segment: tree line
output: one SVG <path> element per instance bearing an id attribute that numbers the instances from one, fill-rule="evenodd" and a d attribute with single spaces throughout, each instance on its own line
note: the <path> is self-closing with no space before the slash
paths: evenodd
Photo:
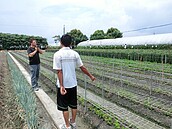
<path id="1" fill-rule="evenodd" d="M 80 42 L 88 40 L 92 40 L 105 39 L 109 39 L 122 38 L 123 36 L 121 32 L 116 28 L 114 28 L 112 27 L 108 29 L 106 33 L 102 30 L 97 30 L 92 34 L 91 34 L 89 38 L 85 35 L 79 30 L 78 29 L 74 29 L 69 32 L 66 33 L 70 35 L 71 35 L 71 36 L 73 40 L 72 41 L 72 46 L 77 46 Z M 60 39 L 60 35 L 57 35 L 53 37 L 55 42 L 58 42 Z"/>
<path id="2" fill-rule="evenodd" d="M 45 49 L 47 47 L 48 43 L 47 44 L 47 39 L 39 36 L 34 36 L 22 35 L 16 34 L 4 33 L 0 33 L 0 50 L 21 50 L 26 49 L 28 48 L 30 44 L 29 43 L 30 39 L 32 39 L 32 38 L 36 40 L 37 40 L 38 45 L 43 49 Z"/>

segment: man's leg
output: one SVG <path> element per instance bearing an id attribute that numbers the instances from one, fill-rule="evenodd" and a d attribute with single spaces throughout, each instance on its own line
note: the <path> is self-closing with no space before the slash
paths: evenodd
<path id="1" fill-rule="evenodd" d="M 75 88 L 71 88 L 70 93 L 71 97 L 70 95 L 70 105 L 72 116 L 72 118 L 70 120 L 70 125 L 71 125 L 73 129 L 76 129 L 77 128 L 76 124 L 75 120 L 76 122 L 77 108 L 77 87 L 73 87 Z"/>
<path id="2" fill-rule="evenodd" d="M 36 86 L 39 87 L 38 84 L 39 75 L 40 69 L 40 64 L 38 64 L 36 70 Z"/>
<path id="3" fill-rule="evenodd" d="M 35 88 L 36 86 L 36 66 L 34 65 L 30 65 L 31 79 L 32 88 Z"/>
<path id="4" fill-rule="evenodd" d="M 67 103 L 68 100 L 67 95 L 68 93 L 64 95 L 61 95 L 60 90 L 60 88 L 58 88 L 57 91 L 57 104 L 58 110 L 62 111 L 63 113 L 63 117 L 65 122 L 65 126 L 68 127 L 70 127 L 69 120 L 69 113 L 67 104 L 68 102 Z"/>
<path id="5" fill-rule="evenodd" d="M 69 121 L 69 111 L 63 111 L 63 116 L 65 121 L 66 127 L 69 127 L 70 126 Z"/>
<path id="6" fill-rule="evenodd" d="M 71 109 L 72 115 L 71 121 L 69 122 L 74 123 L 75 123 L 75 121 L 77 113 L 77 109 Z"/>

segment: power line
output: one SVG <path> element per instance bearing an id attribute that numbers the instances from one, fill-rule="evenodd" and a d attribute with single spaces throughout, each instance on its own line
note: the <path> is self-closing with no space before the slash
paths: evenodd
<path id="1" fill-rule="evenodd" d="M 172 25 L 172 23 L 167 23 L 169 24 L 165 24 L 154 26 L 146 27 L 132 30 L 124 31 L 121 33 L 126 33 L 131 32 L 144 30 L 149 29 L 157 28 L 167 26 Z"/>

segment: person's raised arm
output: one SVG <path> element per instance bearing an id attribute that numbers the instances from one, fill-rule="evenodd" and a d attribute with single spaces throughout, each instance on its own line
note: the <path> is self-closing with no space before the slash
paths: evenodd
<path id="1" fill-rule="evenodd" d="M 33 57 L 36 53 L 38 50 L 36 47 L 35 50 L 31 53 L 28 54 L 29 57 Z"/>
<path id="2" fill-rule="evenodd" d="M 38 47 L 37 49 L 40 54 L 43 54 L 43 50 L 42 50 Z"/>

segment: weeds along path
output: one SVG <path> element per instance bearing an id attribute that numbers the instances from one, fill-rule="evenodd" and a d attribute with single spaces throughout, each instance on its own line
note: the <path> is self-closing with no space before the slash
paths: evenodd
<path id="1" fill-rule="evenodd" d="M 155 127 L 154 128 L 158 127 L 156 128 L 164 128 L 162 127 L 161 127 L 139 116 L 138 116 L 131 112 L 125 109 L 125 111 L 121 113 L 124 115 L 119 114 L 118 112 L 120 112 L 124 109 L 118 106 L 114 106 L 116 104 L 109 106 L 108 101 L 103 99 L 104 98 L 99 98 L 102 100 L 100 101 L 105 103 L 102 104 L 102 103 L 98 103 L 102 105 L 104 104 L 105 108 L 107 108 L 107 110 L 109 110 L 113 112 L 120 117 L 122 117 L 126 120 L 130 122 L 132 122 L 132 124 L 136 124 L 138 126 L 137 124 L 132 121 L 129 121 L 129 119 L 133 119 L 134 120 L 138 122 L 136 123 L 142 123 L 139 127 L 139 128 L 143 128 L 145 126 L 142 126 L 148 124 L 150 126 L 149 124 L 151 124 Z M 53 62 L 47 62 L 41 61 L 45 63 L 42 64 L 43 67 L 42 68 L 46 71 L 46 69 L 50 69 L 48 70 L 47 71 L 49 74 L 50 75 L 54 75 L 54 71 L 52 71 L 52 65 L 51 63 Z M 138 107 L 139 106 L 133 107 L 135 105 L 131 105 L 131 103 L 130 101 L 132 100 L 122 99 L 117 99 L 121 101 L 120 102 L 124 101 L 123 105 L 124 104 L 128 104 L 126 106 L 130 105 L 132 106 L 129 108 L 132 108 L 137 109 Z M 94 98 L 98 97 L 95 94 L 94 97 L 91 95 L 87 95 L 88 100 L 89 99 L 93 99 L 92 101 L 95 101 Z M 19 58 L 21 58 L 26 59 L 27 57 L 20 54 L 19 56 L 18 54 Z M 143 98 L 145 97 L 141 96 L 135 96 L 139 99 L 142 99 L 143 103 L 144 102 Z M 161 116 L 157 117 L 156 116 L 156 120 L 158 118 L 159 120 L 157 121 L 161 122 L 162 118 L 163 118 L 165 117 L 159 118 Z M 116 99 L 121 97 L 116 95 L 116 97 L 114 98 L 111 96 L 110 96 L 112 99 Z M 121 108 L 116 111 L 115 113 L 115 109 L 117 109 L 117 107 Z M 147 110 L 143 110 L 141 109 L 142 111 L 146 113 Z M 147 112 L 151 114 L 146 114 L 148 115 L 152 115 L 151 112 L 149 112 L 151 111 Z M 98 82 L 102 82 L 102 81 L 98 79 L 97 83 Z M 54 79 L 55 82 L 55 80 L 52 76 L 49 78 Z M 104 80 L 104 84 L 105 83 L 108 81 Z M 95 89 L 94 87 L 96 86 L 94 86 L 90 88 Z M 169 121 L 165 121 L 169 124 L 170 120 Z M 83 97 L 84 97 L 83 95 L 83 91 L 81 92 Z M 120 87 L 119 86 L 117 90 L 119 90 Z M 80 79 L 82 75 L 79 75 L 80 77 Z M 81 78 L 81 83 L 83 80 Z M 94 90 L 93 92 L 97 94 Z M 155 100 L 158 101 L 160 100 L 160 99 Z M 98 90 L 101 92 L 101 89 Z M 141 107 L 144 108 L 144 105 Z M 105 93 L 105 97 L 106 99 L 106 95 Z M 133 118 L 137 118 L 137 120 L 135 119 Z M 155 101 L 153 98 L 154 102 L 155 102 Z M 148 118 L 150 117 L 148 116 L 147 116 Z M 114 96 L 113 93 L 112 95 Z M 79 74 L 79 72 L 77 73 Z M 90 93 L 89 91 L 88 93 Z M 147 100 L 146 98 L 145 100 Z M 137 102 L 136 104 L 138 104 Z M 155 114 L 154 112 L 153 114 Z"/>

